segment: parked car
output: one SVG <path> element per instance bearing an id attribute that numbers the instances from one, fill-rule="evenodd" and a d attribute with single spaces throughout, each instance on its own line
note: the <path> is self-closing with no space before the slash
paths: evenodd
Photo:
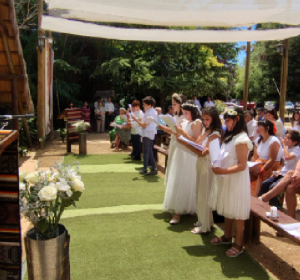
<path id="1" fill-rule="evenodd" d="M 260 100 L 256 102 L 256 108 L 255 106 L 256 109 L 260 108 L 264 108 L 265 103 L 264 105 L 265 102 L 262 100 Z"/>
<path id="2" fill-rule="evenodd" d="M 255 108 L 256 108 L 256 103 L 254 102 L 247 102 L 247 109 L 249 110 Z M 243 107 L 243 101 L 241 101 L 240 100 L 239 105 Z"/>
<path id="3" fill-rule="evenodd" d="M 274 110 L 276 107 L 276 102 L 274 101 L 266 101 L 264 105 L 266 107 L 273 107 Z"/>
<path id="4" fill-rule="evenodd" d="M 288 102 L 285 102 L 285 110 L 288 111 L 293 111 L 295 108 L 294 104 L 290 101 L 286 101 Z"/>
<path id="5" fill-rule="evenodd" d="M 225 109 L 230 108 L 228 109 L 232 109 L 234 107 L 238 107 L 243 108 L 243 106 L 241 106 L 235 103 L 231 102 L 224 102 L 223 104 L 225 105 Z"/>

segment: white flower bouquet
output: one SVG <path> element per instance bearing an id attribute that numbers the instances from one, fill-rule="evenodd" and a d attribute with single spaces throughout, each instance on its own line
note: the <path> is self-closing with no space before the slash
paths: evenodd
<path id="1" fill-rule="evenodd" d="M 77 132 L 80 133 L 84 132 L 90 127 L 90 123 L 86 122 L 83 121 L 85 120 L 82 120 L 78 121 L 71 126 L 74 126 Z"/>
<path id="2" fill-rule="evenodd" d="M 55 163 L 54 167 L 50 167 L 50 171 L 39 171 L 39 161 L 37 171 L 28 174 L 27 171 L 20 172 L 19 176 L 20 196 L 20 210 L 23 216 L 31 222 L 33 223 L 35 230 L 37 239 L 42 240 L 53 238 L 58 235 L 58 224 L 65 208 L 71 205 L 76 206 L 75 202 L 78 201 L 83 191 L 85 190 L 84 185 L 79 174 L 78 162 L 74 162 L 73 164 Z"/>

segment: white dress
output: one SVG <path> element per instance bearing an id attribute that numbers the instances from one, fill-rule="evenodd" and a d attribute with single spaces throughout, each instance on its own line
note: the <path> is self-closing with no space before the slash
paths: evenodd
<path id="1" fill-rule="evenodd" d="M 197 164 L 197 179 L 196 188 L 197 210 L 198 222 L 201 232 L 209 232 L 214 223 L 213 220 L 212 210 L 208 203 L 211 187 L 212 182 L 213 174 L 211 167 L 211 163 L 210 154 L 208 154 L 204 157 L 198 157 Z M 201 145 L 205 147 L 209 139 L 213 135 L 217 135 L 218 137 L 222 137 L 218 131 L 213 131 L 210 135 L 205 138 Z M 205 130 L 201 133 L 204 134 Z"/>
<path id="2" fill-rule="evenodd" d="M 166 187 L 167 185 L 169 170 L 171 164 L 170 164 L 172 161 L 172 157 L 174 152 L 175 146 L 174 144 L 177 140 L 176 136 L 173 134 L 171 134 L 171 139 L 169 144 L 168 155 L 168 159 L 167 166 L 165 174 L 165 181 L 164 183 Z M 174 118 L 176 122 L 177 125 L 181 123 L 184 119 L 184 117 L 182 114 L 181 116 L 175 115 Z"/>
<path id="3" fill-rule="evenodd" d="M 213 179 L 209 201 L 209 205 L 213 210 L 217 210 L 218 214 L 230 219 L 236 219 L 245 220 L 249 218 L 250 210 L 250 182 L 249 169 L 247 165 L 245 170 L 239 172 L 226 175 L 223 178 L 219 175 L 213 174 Z M 228 168 L 237 164 L 238 162 L 236 150 L 236 145 L 243 143 L 247 145 L 249 151 L 252 150 L 252 142 L 244 131 L 238 134 L 239 135 L 234 136 L 230 142 L 222 144 L 221 150 L 227 154 L 222 161 L 222 168 Z"/>
<path id="4" fill-rule="evenodd" d="M 168 211 L 172 211 L 179 214 L 185 214 L 196 213 L 197 209 L 196 200 L 196 171 L 197 156 L 187 148 L 183 145 L 177 141 L 173 143 L 174 149 L 172 159 L 169 163 L 169 173 L 167 183 L 165 196 L 163 204 L 163 210 Z M 187 123 L 185 130 L 189 135 L 193 136 L 193 133 L 191 127 L 193 123 L 194 125 L 197 121 L 202 122 L 198 119 L 193 122 Z"/>

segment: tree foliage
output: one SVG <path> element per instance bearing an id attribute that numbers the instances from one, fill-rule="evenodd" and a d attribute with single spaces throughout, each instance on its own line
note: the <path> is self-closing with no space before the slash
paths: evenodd
<path id="1" fill-rule="evenodd" d="M 270 100 L 279 101 L 278 89 L 280 92 L 282 57 L 276 52 L 276 45 L 284 42 L 272 41 L 268 41 L 264 42 L 255 42 L 252 46 L 250 61 L 249 80 L 249 100 Z M 288 55 L 289 63 L 288 72 L 287 95 L 287 100 L 296 101 L 300 100 L 300 90 L 299 92 L 300 79 L 299 75 L 300 71 L 300 58 L 298 52 L 300 45 L 300 37 L 298 36 L 293 38 L 289 39 L 289 57 Z M 239 98 L 242 98 L 244 84 L 245 70 L 245 66 L 243 66 L 238 68 L 238 80 L 236 86 L 236 91 Z M 262 24 L 257 26 L 257 29 L 268 29 L 281 28 L 280 24 Z"/>
<path id="2" fill-rule="evenodd" d="M 128 102 L 135 98 L 140 99 L 144 96 L 151 95 L 155 97 L 159 105 L 164 105 L 164 101 L 170 99 L 172 92 L 181 92 L 189 96 L 196 94 L 200 96 L 210 95 L 221 98 L 232 89 L 236 75 L 236 64 L 237 48 L 235 44 L 204 44 L 160 43 L 109 40 L 98 38 L 83 37 L 67 34 L 53 33 L 54 43 L 53 47 L 55 54 L 53 91 L 55 95 L 54 111 L 58 112 L 58 105 L 62 111 L 72 100 L 78 106 L 82 105 L 83 101 L 93 102 L 96 90 L 115 90 L 118 100 L 124 98 Z M 15 4 L 17 19 L 20 30 L 21 41 L 23 46 L 32 97 L 35 104 L 37 104 L 37 52 L 36 48 L 37 40 L 37 0 L 17 0 Z M 121 24 L 120 26 L 130 27 L 131 25 Z M 195 29 L 190 27 L 184 29 Z"/>

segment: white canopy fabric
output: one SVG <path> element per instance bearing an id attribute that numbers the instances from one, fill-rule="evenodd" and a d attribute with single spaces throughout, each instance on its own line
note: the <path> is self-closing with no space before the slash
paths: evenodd
<path id="1" fill-rule="evenodd" d="M 269 30 L 204 30 L 200 29 L 192 30 L 156 29 L 145 29 L 123 28 L 100 25 L 89 23 L 48 16 L 43 16 L 42 21 L 42 29 L 57 32 L 86 36 L 103 38 L 121 40 L 144 41 L 162 42 L 205 43 L 220 43 L 244 41 L 257 41 L 280 40 L 300 35 L 300 28 L 271 29 Z"/>
<path id="2" fill-rule="evenodd" d="M 161 26 L 217 26 L 228 27 L 251 26 L 258 23 L 273 22 L 277 22 L 292 25 L 300 25 L 300 0 L 45 0 L 49 5 L 49 14 L 53 16 L 87 21 L 100 22 L 112 22 L 138 24 Z"/>

